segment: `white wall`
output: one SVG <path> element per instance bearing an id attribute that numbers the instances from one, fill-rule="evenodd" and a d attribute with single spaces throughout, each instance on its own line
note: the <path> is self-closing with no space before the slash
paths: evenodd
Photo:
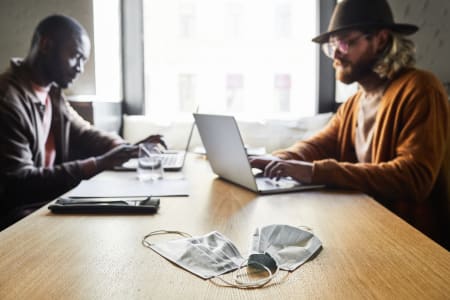
<path id="1" fill-rule="evenodd" d="M 450 59 L 448 59 L 450 52 L 450 0 L 388 0 L 394 13 L 395 22 L 411 23 L 419 26 L 419 31 L 410 37 L 415 41 L 417 48 L 417 66 L 432 71 L 443 82 L 450 82 Z"/>

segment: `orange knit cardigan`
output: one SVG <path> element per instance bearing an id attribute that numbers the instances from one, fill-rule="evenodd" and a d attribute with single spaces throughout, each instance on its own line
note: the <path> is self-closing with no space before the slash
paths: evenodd
<path id="1" fill-rule="evenodd" d="M 388 86 L 382 98 L 376 117 L 372 148 L 372 163 L 358 163 L 355 151 L 355 135 L 361 91 L 349 98 L 339 109 L 327 126 L 315 136 L 308 140 L 298 142 L 287 149 L 275 151 L 273 154 L 283 159 L 296 159 L 313 162 L 313 183 L 324 184 L 328 186 L 358 190 L 368 194 L 375 198 L 412 223 L 423 223 L 416 215 L 421 215 L 425 218 L 433 218 L 432 214 L 424 217 L 424 210 L 431 214 L 430 207 L 435 206 L 439 210 L 445 210 L 448 216 L 450 196 L 449 190 L 450 170 L 450 137 L 449 122 L 450 114 L 447 94 L 439 80 L 429 72 L 415 69 L 405 69 Z"/>

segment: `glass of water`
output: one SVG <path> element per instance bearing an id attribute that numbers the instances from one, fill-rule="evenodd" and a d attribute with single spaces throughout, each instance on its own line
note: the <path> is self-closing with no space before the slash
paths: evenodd
<path id="1" fill-rule="evenodd" d="M 139 145 L 138 164 L 137 171 L 138 177 L 140 181 L 153 181 L 158 180 L 163 178 L 164 174 L 162 163 L 162 152 L 156 143 L 141 143 Z"/>

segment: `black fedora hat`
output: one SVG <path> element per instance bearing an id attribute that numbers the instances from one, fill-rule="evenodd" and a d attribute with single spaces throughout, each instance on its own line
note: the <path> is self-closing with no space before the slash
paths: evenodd
<path id="1" fill-rule="evenodd" d="M 330 35 L 338 32 L 350 29 L 381 28 L 387 28 L 399 33 L 406 34 L 412 34 L 418 30 L 417 25 L 394 23 L 393 15 L 389 5 L 386 0 L 343 0 L 337 4 L 334 10 L 328 27 L 328 31 L 312 39 L 313 42 L 320 43 L 324 43 L 328 41 Z"/>

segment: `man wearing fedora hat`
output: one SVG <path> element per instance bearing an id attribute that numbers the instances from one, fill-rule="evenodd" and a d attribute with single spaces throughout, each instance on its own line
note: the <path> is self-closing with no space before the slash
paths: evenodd
<path id="1" fill-rule="evenodd" d="M 264 170 L 265 175 L 272 177 L 289 176 L 303 183 L 324 184 L 331 187 L 359 190 L 370 195 L 420 230 L 448 249 L 450 245 L 449 203 L 450 199 L 449 186 L 450 175 L 449 122 L 450 117 L 447 92 L 437 78 L 429 72 L 414 68 L 415 61 L 414 44 L 407 36 L 419 30 L 415 25 L 395 23 L 391 10 L 386 0 L 343 0 L 335 7 L 327 31 L 314 38 L 314 42 L 321 44 L 324 53 L 332 59 L 337 79 L 346 84 L 358 82 L 359 90 L 343 104 L 326 127 L 315 136 L 305 141 L 301 141 L 286 149 L 275 151 L 272 158 L 260 157 L 251 159 L 252 166 Z"/>

